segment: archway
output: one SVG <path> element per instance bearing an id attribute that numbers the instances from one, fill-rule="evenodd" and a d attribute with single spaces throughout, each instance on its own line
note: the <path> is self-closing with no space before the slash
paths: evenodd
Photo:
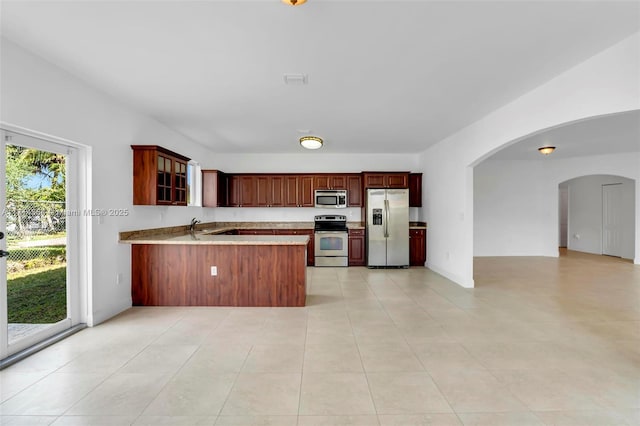
<path id="1" fill-rule="evenodd" d="M 562 246 L 559 236 L 562 223 L 560 212 L 562 205 L 560 196 L 574 178 L 590 175 L 594 188 L 581 196 L 591 213 L 596 210 L 598 214 L 581 214 L 572 223 L 587 228 L 568 231 L 573 237 L 566 242 L 569 248 L 602 255 L 602 185 L 624 183 L 624 232 L 615 240 L 620 246 L 612 254 L 637 261 L 640 239 L 638 229 L 638 188 L 635 183 L 640 177 L 640 147 L 638 143 L 640 131 L 640 111 L 631 111 L 622 113 L 594 117 L 565 124 L 541 131 L 507 144 L 503 148 L 473 167 L 474 256 L 559 256 L 558 247 Z M 547 140 L 558 146 L 557 152 L 548 157 L 539 154 L 536 149 Z M 592 203 L 600 203 L 595 208 Z"/>
<path id="2" fill-rule="evenodd" d="M 636 181 L 622 176 L 602 175 L 590 175 L 577 177 L 560 183 L 558 188 L 560 196 L 559 201 L 559 241 L 566 240 L 566 249 L 594 254 L 608 255 L 632 260 L 635 256 L 635 227 Z M 561 226 L 566 218 L 566 230 Z M 561 196 L 566 191 L 566 197 Z"/>

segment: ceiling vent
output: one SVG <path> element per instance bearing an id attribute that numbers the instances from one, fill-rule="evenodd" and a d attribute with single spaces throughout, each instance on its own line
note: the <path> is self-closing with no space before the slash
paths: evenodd
<path id="1" fill-rule="evenodd" d="M 302 85 L 306 85 L 308 81 L 308 76 L 305 74 L 284 74 L 284 80 L 285 84 L 290 85 L 295 85 L 297 86 Z"/>

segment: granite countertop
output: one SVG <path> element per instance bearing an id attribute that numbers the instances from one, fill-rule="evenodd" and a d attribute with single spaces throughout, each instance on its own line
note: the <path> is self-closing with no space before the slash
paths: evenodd
<path id="1" fill-rule="evenodd" d="M 202 231 L 198 231 L 193 234 L 187 233 L 183 235 L 167 234 L 158 234 L 145 237 L 140 237 L 120 240 L 121 243 L 134 244 L 160 244 L 165 245 L 169 244 L 184 245 L 283 245 L 307 245 L 310 237 L 307 235 L 224 235 L 207 233 Z"/>
<path id="2" fill-rule="evenodd" d="M 171 227 L 129 231 L 119 233 L 119 243 L 140 244 L 248 244 L 252 242 L 256 244 L 285 244 L 285 241 L 298 241 L 293 238 L 309 238 L 304 236 L 270 235 L 263 236 L 255 235 L 220 235 L 228 231 L 242 229 L 246 230 L 253 229 L 302 229 L 311 230 L 315 227 L 313 222 L 211 222 L 197 224 L 195 236 L 199 238 L 193 239 L 188 231 L 188 227 L 184 225 Z M 347 222 L 348 229 L 365 229 L 365 222 Z M 426 222 L 412 222 L 408 225 L 410 229 L 427 229 Z"/>

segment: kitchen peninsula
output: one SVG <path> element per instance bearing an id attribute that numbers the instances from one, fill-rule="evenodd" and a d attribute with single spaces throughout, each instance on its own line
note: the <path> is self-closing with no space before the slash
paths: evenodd
<path id="1" fill-rule="evenodd" d="M 120 234 L 120 242 L 131 244 L 131 280 L 133 305 L 142 306 L 236 306 L 299 307 L 305 305 L 306 293 L 306 271 L 308 235 L 227 235 L 224 228 L 209 230 L 200 229 L 190 234 L 184 226 L 157 230 L 124 232 Z"/>

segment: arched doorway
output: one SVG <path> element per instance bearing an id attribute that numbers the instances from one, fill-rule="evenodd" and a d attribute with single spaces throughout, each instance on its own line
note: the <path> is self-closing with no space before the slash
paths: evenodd
<path id="1" fill-rule="evenodd" d="M 586 253 L 607 255 L 627 259 L 635 259 L 635 229 L 636 181 L 622 176 L 606 175 L 588 175 L 567 180 L 559 184 L 559 234 L 560 248 L 565 240 L 567 249 Z M 566 228 L 562 227 L 566 222 Z"/>

